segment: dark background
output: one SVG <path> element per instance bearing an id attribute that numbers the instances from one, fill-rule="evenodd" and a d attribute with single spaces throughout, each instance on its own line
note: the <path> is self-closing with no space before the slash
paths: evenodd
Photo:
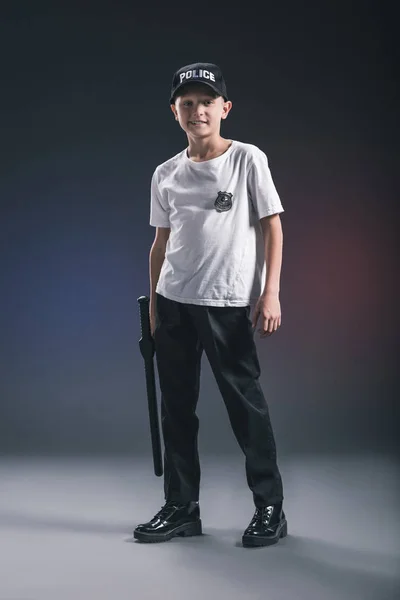
<path id="1" fill-rule="evenodd" d="M 0 33 L 1 70 L 0 253 L 0 450 L 2 454 L 151 453 L 143 365 L 138 346 L 140 333 L 137 297 L 149 293 L 148 254 L 156 231 L 149 225 L 150 179 L 155 167 L 186 147 L 186 137 L 173 118 L 168 102 L 172 74 L 181 66 L 196 61 L 216 62 L 223 70 L 233 108 L 222 128 L 222 136 L 258 145 L 268 155 L 274 180 L 283 203 L 284 255 L 281 285 L 282 327 L 273 337 L 257 341 L 262 369 L 262 382 L 270 408 L 280 454 L 336 452 L 395 453 L 398 411 L 394 385 L 398 319 L 395 309 L 395 222 L 394 167 L 398 165 L 395 78 L 394 16 L 385 3 L 324 2 L 240 3 L 148 3 L 141 7 L 129 2 L 14 2 L 1 8 Z M 204 357 L 199 413 L 201 453 L 239 452 L 208 363 Z"/>

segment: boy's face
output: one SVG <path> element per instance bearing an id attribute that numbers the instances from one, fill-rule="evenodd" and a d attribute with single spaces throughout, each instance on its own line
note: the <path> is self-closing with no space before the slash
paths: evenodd
<path id="1" fill-rule="evenodd" d="M 219 133 L 221 120 L 226 118 L 232 106 L 231 101 L 225 102 L 223 97 L 214 98 L 211 89 L 206 85 L 196 84 L 184 88 L 181 95 L 176 98 L 175 105 L 171 104 L 171 108 L 182 129 L 190 136 L 196 138 L 209 136 L 214 133 Z"/>

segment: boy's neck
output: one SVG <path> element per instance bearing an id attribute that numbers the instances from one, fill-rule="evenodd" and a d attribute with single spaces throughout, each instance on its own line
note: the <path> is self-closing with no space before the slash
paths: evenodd
<path id="1" fill-rule="evenodd" d="M 192 139 L 188 137 L 189 144 L 187 151 L 187 157 L 195 162 L 206 161 L 219 156 L 225 152 L 231 146 L 231 141 L 219 136 L 215 138 Z"/>

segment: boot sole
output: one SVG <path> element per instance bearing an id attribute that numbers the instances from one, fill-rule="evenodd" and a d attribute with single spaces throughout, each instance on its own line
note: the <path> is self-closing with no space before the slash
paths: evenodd
<path id="1" fill-rule="evenodd" d="M 168 541 L 174 537 L 188 537 L 193 536 L 202 535 L 202 524 L 201 520 L 198 521 L 184 524 L 179 526 L 165 534 L 156 533 L 152 533 L 138 532 L 134 529 L 133 536 L 134 538 L 141 542 L 151 543 L 162 542 Z"/>
<path id="2" fill-rule="evenodd" d="M 285 521 L 281 527 L 277 529 L 276 536 L 272 537 L 252 536 L 243 535 L 242 541 L 243 546 L 248 547 L 253 547 L 268 546 L 276 544 L 280 538 L 286 537 L 288 533 L 287 522 Z"/>

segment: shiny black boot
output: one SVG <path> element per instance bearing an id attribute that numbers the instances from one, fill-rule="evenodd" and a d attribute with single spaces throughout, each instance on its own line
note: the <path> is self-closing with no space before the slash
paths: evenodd
<path id="1" fill-rule="evenodd" d="M 251 521 L 244 533 L 242 539 L 243 546 L 249 547 L 260 546 L 268 546 L 274 544 L 287 535 L 287 523 L 285 515 L 282 509 L 282 503 L 279 504 L 257 508 Z"/>
<path id="2" fill-rule="evenodd" d="M 193 536 L 202 534 L 202 524 L 200 518 L 200 514 L 199 503 L 193 501 L 186 504 L 182 504 L 174 501 L 168 501 L 154 517 L 151 521 L 137 526 L 133 533 L 134 538 L 141 542 L 160 542 L 167 541 L 176 536 Z"/>

